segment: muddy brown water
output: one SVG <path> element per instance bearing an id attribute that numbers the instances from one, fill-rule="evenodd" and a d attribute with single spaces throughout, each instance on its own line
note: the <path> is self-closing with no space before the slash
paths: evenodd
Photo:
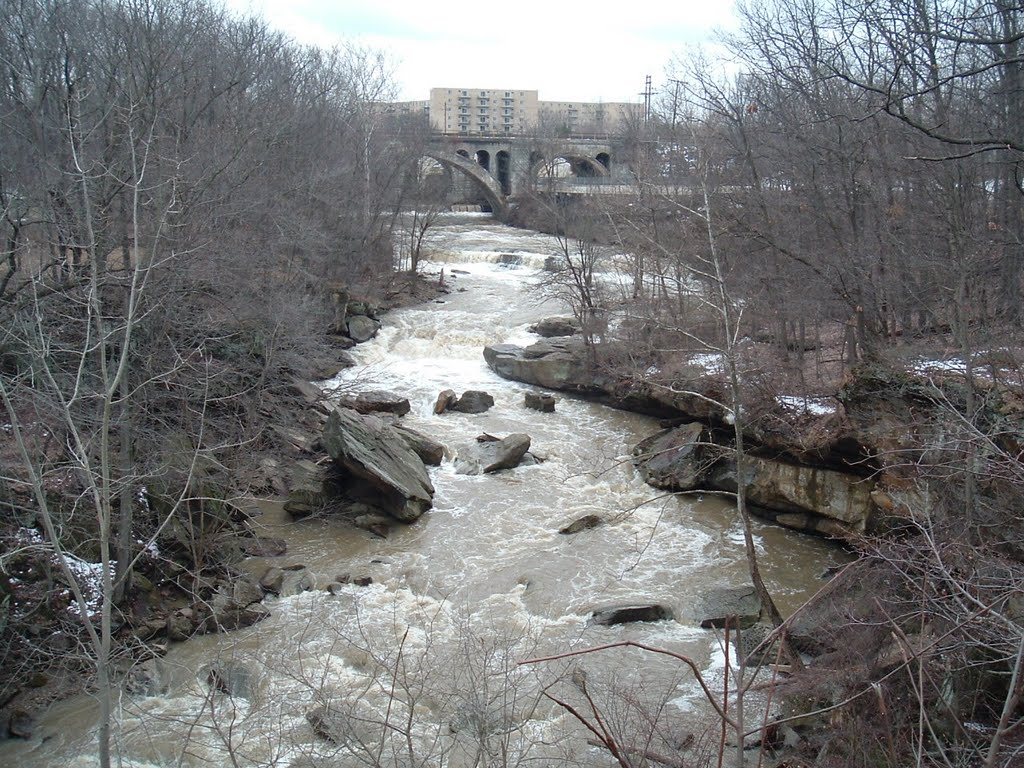
<path id="1" fill-rule="evenodd" d="M 524 408 L 525 385 L 500 379 L 487 368 L 480 353 L 486 343 L 529 343 L 528 322 L 565 311 L 553 300 L 541 301 L 534 287 L 545 259 L 558 245 L 544 235 L 505 227 L 484 216 L 452 216 L 429 233 L 430 270 L 443 272 L 453 290 L 442 302 L 393 312 L 376 339 L 354 350 L 360 364 L 336 381 L 347 389 L 382 388 L 403 392 L 414 405 L 405 422 L 444 443 L 452 454 L 479 434 L 528 433 L 542 463 L 488 476 L 456 475 L 451 457 L 431 473 L 436 505 L 422 520 L 381 539 L 327 518 L 291 522 L 276 504 L 264 503 L 257 524 L 264 533 L 289 540 L 286 556 L 248 561 L 244 568 L 257 575 L 269 565 L 305 564 L 315 576 L 318 589 L 291 597 L 266 600 L 273 616 L 251 629 L 174 644 L 152 672 L 151 695 L 121 694 L 114 737 L 121 764 L 134 766 L 493 765 L 604 765 L 608 758 L 589 745 L 580 726 L 540 691 L 582 671 L 609 714 L 626 698 L 686 721 L 701 702 L 691 675 L 677 662 L 626 648 L 524 667 L 517 662 L 629 639 L 687 654 L 714 680 L 724 662 L 719 637 L 698 627 L 697 602 L 704 589 L 747 583 L 741 528 L 730 505 L 722 499 L 662 496 L 639 480 L 627 459 L 632 445 L 658 429 L 654 420 L 560 395 L 554 414 Z M 843 553 L 821 540 L 758 524 L 756 535 L 763 571 L 784 612 L 793 610 L 821 586 L 822 570 L 845 560 Z M 34 741 L 0 744 L 0 763 L 26 766 L 95 765 L 95 708 L 87 696 L 59 704 L 43 718 Z M 614 627 L 591 626 L 587 619 L 596 606 L 655 601 L 671 606 L 676 620 Z M 431 413 L 439 390 L 484 389 L 494 396 L 495 406 L 485 414 Z M 338 745 L 316 737 L 305 714 L 318 705 L 330 706 Z M 209 665 L 219 665 L 240 681 L 236 697 L 209 691 L 206 681 Z M 559 528 L 588 513 L 603 516 L 607 524 L 573 536 L 558 535 Z M 341 574 L 372 577 L 370 587 L 347 586 L 336 596 L 321 588 Z"/>

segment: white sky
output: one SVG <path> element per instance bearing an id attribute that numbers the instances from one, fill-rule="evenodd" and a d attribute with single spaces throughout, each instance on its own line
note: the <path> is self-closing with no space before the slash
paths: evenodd
<path id="1" fill-rule="evenodd" d="M 400 100 L 428 99 L 430 87 L 452 87 L 538 90 L 541 100 L 606 101 L 640 101 L 646 75 L 651 75 L 656 89 L 672 56 L 712 40 L 714 29 L 734 29 L 733 0 L 629 0 L 603 3 L 574 0 L 509 0 L 469 3 L 405 0 L 225 0 L 230 9 L 262 15 L 271 26 L 286 33 L 299 42 L 327 46 L 350 41 L 386 51 L 393 64 Z"/>

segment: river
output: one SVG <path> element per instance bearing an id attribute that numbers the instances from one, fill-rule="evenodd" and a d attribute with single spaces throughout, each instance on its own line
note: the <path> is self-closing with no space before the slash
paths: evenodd
<path id="1" fill-rule="evenodd" d="M 257 574 L 268 565 L 304 564 L 314 573 L 319 588 L 293 597 L 266 599 L 272 617 L 250 629 L 174 644 L 159 664 L 153 694 L 121 696 L 116 738 L 123 765 L 439 766 L 611 765 L 606 753 L 586 743 L 587 732 L 550 697 L 577 700 L 585 687 L 605 722 L 624 737 L 662 745 L 699 733 L 700 696 L 685 666 L 673 659 L 624 648 L 521 667 L 520 661 L 629 639 L 687 655 L 714 680 L 724 664 L 717 634 L 698 628 L 698 600 L 706 588 L 748 584 L 740 524 L 729 504 L 720 499 L 662 496 L 639 480 L 627 459 L 632 445 L 659 428 L 654 420 L 560 395 L 554 414 L 524 408 L 526 386 L 500 379 L 487 368 L 480 353 L 486 343 L 530 343 L 529 322 L 565 309 L 539 298 L 534 286 L 555 243 L 550 237 L 503 226 L 484 215 L 452 215 L 429 232 L 427 271 L 443 272 L 453 291 L 435 303 L 391 312 L 377 338 L 353 350 L 359 364 L 333 382 L 349 390 L 380 388 L 402 392 L 413 404 L 404 422 L 456 451 L 478 435 L 526 432 L 541 463 L 493 475 L 456 475 L 450 458 L 430 473 L 437 492 L 431 512 L 383 540 L 327 518 L 289 522 L 276 505 L 266 505 L 260 532 L 288 538 L 287 555 L 246 563 Z M 785 613 L 822 585 L 818 574 L 844 557 L 824 541 L 759 524 L 755 530 L 764 576 Z M 94 765 L 90 702 L 79 699 L 56 706 L 42 722 L 36 742 L 3 745 L 8 765 Z M 654 601 L 672 607 L 676 620 L 609 627 L 589 624 L 594 607 Z M 431 412 L 439 390 L 485 389 L 496 399 L 493 409 L 479 415 Z M 305 714 L 316 705 L 329 705 L 337 745 L 316 737 Z M 219 665 L 240 682 L 236 696 L 208 690 L 208 666 Z M 558 529 L 586 514 L 601 514 L 607 524 L 573 536 L 559 535 Z M 371 586 L 348 585 L 336 596 L 321 589 L 340 574 L 372 577 Z"/>

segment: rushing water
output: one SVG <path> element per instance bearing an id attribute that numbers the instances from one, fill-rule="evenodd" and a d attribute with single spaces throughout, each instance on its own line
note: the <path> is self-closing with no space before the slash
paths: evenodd
<path id="1" fill-rule="evenodd" d="M 586 743 L 587 732 L 541 691 L 548 685 L 553 696 L 579 697 L 581 669 L 605 719 L 629 735 L 641 735 L 637 712 L 662 706 L 661 718 L 677 727 L 699 708 L 693 679 L 679 662 L 626 648 L 522 667 L 517 662 L 629 639 L 687 654 L 713 678 L 722 661 L 719 637 L 698 627 L 697 604 L 703 589 L 747 583 L 741 529 L 732 509 L 721 500 L 661 497 L 638 479 L 627 458 L 632 445 L 658 428 L 655 421 L 561 395 L 553 415 L 524 408 L 526 386 L 500 379 L 487 368 L 480 352 L 487 343 L 530 343 L 529 322 L 564 309 L 539 300 L 534 286 L 553 239 L 502 226 L 483 216 L 451 216 L 430 233 L 428 270 L 443 271 L 453 291 L 439 302 L 390 313 L 378 338 L 354 350 L 359 365 L 334 382 L 350 390 L 381 388 L 402 392 L 413 404 L 404 422 L 444 443 L 452 456 L 478 435 L 526 432 L 541 463 L 489 476 L 455 475 L 451 456 L 431 474 L 436 490 L 433 511 L 383 540 L 328 518 L 292 523 L 273 505 L 260 520 L 261 532 L 289 539 L 287 555 L 246 564 L 256 574 L 269 565 L 305 564 L 317 576 L 318 590 L 266 602 L 274 615 L 251 629 L 174 644 L 161 662 L 154 695 L 121 696 L 116 740 L 125 765 L 460 766 L 606 764 L 607 756 Z M 843 556 L 822 541 L 761 525 L 756 530 L 764 574 L 785 612 L 819 587 L 818 574 Z M 3 747 L 10 765 L 93 765 L 89 701 L 77 700 L 59 706 L 42 722 L 38 741 Z M 595 606 L 654 601 L 672 606 L 676 620 L 607 628 L 587 623 Z M 444 389 L 486 389 L 496 405 L 485 414 L 431 413 L 437 393 Z M 339 746 L 317 738 L 304 715 L 317 704 L 331 704 Z M 210 691 L 205 681 L 210 664 L 218 664 L 242 683 L 236 697 Z M 569 537 L 557 533 L 565 524 L 592 512 L 606 518 L 606 525 Z M 348 586 L 337 596 L 321 589 L 342 573 L 372 576 L 370 587 Z"/>

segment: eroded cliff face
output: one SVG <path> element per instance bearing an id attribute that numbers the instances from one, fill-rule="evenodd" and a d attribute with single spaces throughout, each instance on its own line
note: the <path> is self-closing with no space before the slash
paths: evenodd
<path id="1" fill-rule="evenodd" d="M 827 468 L 756 456 L 748 456 L 744 479 L 749 501 L 756 513 L 789 528 L 845 539 L 851 539 L 872 530 L 878 508 L 872 496 L 876 484 L 874 479 Z M 709 490 L 735 492 L 738 485 L 735 461 L 729 446 L 720 442 L 721 438 L 698 422 L 689 422 L 659 432 L 638 444 L 634 452 L 634 463 L 647 482 L 660 489 L 680 491 Z"/>
<path id="2" fill-rule="evenodd" d="M 777 397 L 760 397 L 745 415 L 745 438 L 749 455 L 746 483 L 755 512 L 784 526 L 852 541 L 921 512 L 928 501 L 921 492 L 921 471 L 938 445 L 948 445 L 964 411 L 966 386 L 962 376 L 942 379 L 874 366 L 857 371 L 832 398 L 830 409 L 795 411 Z M 504 377 L 597 399 L 610 405 L 674 420 L 674 426 L 640 443 L 634 452 L 636 465 L 649 483 L 659 488 L 682 491 L 710 490 L 735 491 L 737 484 L 735 466 L 730 457 L 731 437 L 721 375 L 704 375 L 682 382 L 616 375 L 612 367 L 594 368 L 583 344 L 575 339 L 545 340 L 525 348 L 505 344 L 486 348 L 483 355 L 494 371 Z M 1024 399 L 1018 391 L 982 379 L 976 382 L 978 431 L 995 435 L 997 449 L 1010 452 L 1024 445 Z"/>

